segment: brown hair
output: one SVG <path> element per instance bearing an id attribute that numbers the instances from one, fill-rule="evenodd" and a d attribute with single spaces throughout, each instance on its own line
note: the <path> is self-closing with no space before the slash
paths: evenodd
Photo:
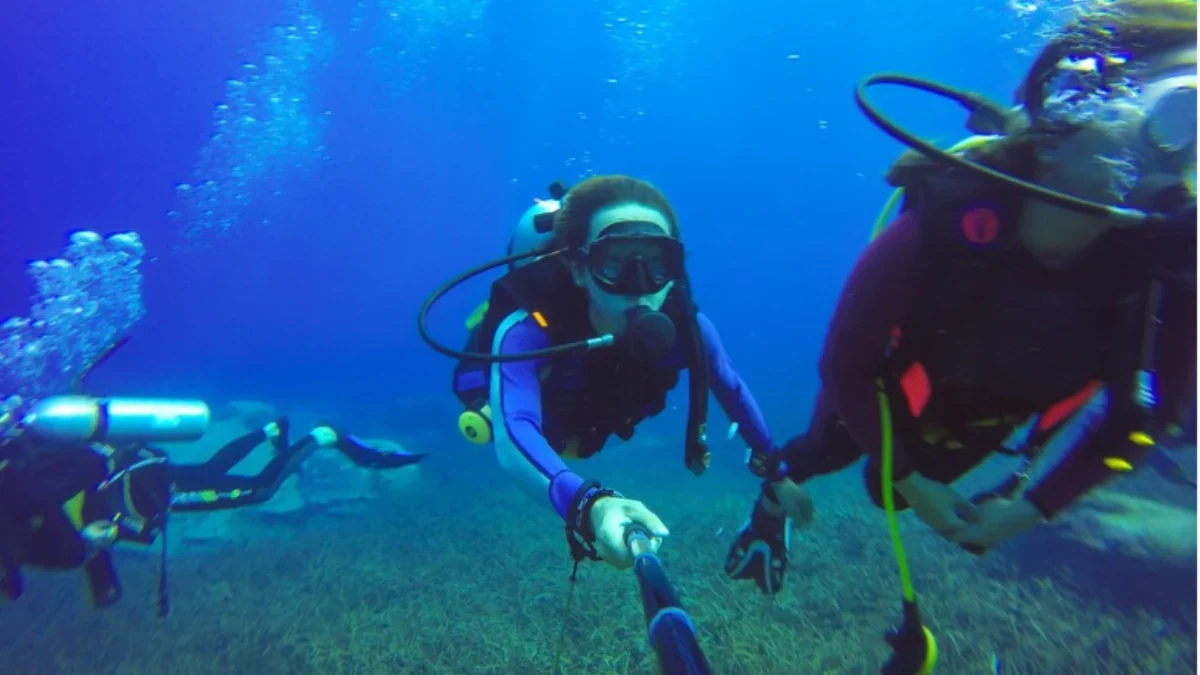
<path id="1" fill-rule="evenodd" d="M 587 242 L 592 219 L 599 210 L 618 204 L 629 203 L 640 204 L 660 212 L 666 218 L 670 235 L 678 239 L 680 235 L 675 213 L 671 205 L 664 195 L 650 183 L 625 175 L 592 176 L 571 188 L 564 200 L 562 207 L 555 216 L 554 227 L 555 248 L 565 247 L 572 251 L 578 250 Z"/>
<path id="2" fill-rule="evenodd" d="M 1132 56 L 1196 43 L 1197 19 L 1197 0 L 1114 0 L 1110 2 L 1096 2 L 1094 7 L 1067 23 L 1039 54 L 1017 90 L 1017 99 L 1028 107 L 1040 105 L 1045 78 L 1064 56 L 1084 51 L 1128 53 Z M 1025 116 L 1013 115 L 1006 134 L 964 152 L 968 159 L 1010 173 L 1023 173 L 1022 168 L 1031 167 L 1043 133 L 1031 129 Z M 886 179 L 893 187 L 908 184 L 914 175 L 926 172 L 934 166 L 934 161 L 914 151 L 908 151 L 901 156 L 887 172 Z"/>

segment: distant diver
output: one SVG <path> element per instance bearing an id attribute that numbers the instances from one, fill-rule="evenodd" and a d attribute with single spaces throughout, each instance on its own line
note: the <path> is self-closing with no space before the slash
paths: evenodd
<path id="1" fill-rule="evenodd" d="M 166 615 L 166 528 L 170 512 L 234 509 L 264 502 L 318 448 L 335 448 L 358 466 L 371 469 L 399 468 L 419 462 L 425 455 L 377 449 L 327 425 L 318 426 L 295 443 L 288 442 L 289 421 L 284 417 L 229 442 L 202 464 L 184 464 L 171 461 L 167 453 L 149 443 L 200 438 L 206 430 L 210 418 L 208 407 L 199 401 L 112 398 L 66 395 L 39 400 L 18 422 L 0 426 L 0 546 L 0 597 L 15 599 L 23 593 L 22 567 L 57 570 L 83 568 L 94 607 L 112 606 L 123 594 L 110 551 L 117 542 L 148 545 L 162 538 L 159 612 Z M 264 442 L 275 448 L 273 458 L 255 475 L 232 475 L 228 471 Z"/>

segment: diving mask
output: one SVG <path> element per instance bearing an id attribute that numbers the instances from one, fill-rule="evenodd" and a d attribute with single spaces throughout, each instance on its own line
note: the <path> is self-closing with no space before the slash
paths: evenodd
<path id="1" fill-rule="evenodd" d="M 604 291 L 617 295 L 636 296 L 658 293 L 670 283 L 682 278 L 684 273 L 684 251 L 682 243 L 678 239 L 665 235 L 657 224 L 639 221 L 623 221 L 609 226 L 601 236 L 582 250 L 588 270 L 597 285 Z"/>
<path id="2" fill-rule="evenodd" d="M 1196 66 L 1192 51 L 1190 56 L 1174 60 L 1148 59 L 1149 65 L 1138 68 L 1127 68 L 1128 57 L 1120 55 L 1065 56 L 1049 67 L 1027 92 L 1022 102 L 1035 124 L 1051 129 L 1057 126 L 1069 127 L 1094 119 L 1103 122 L 1118 122 L 1132 118 L 1140 141 L 1158 153 L 1173 156 L 1188 150 L 1195 151 L 1197 116 Z M 1130 138 L 1130 146 L 1137 142 Z"/>
<path id="3" fill-rule="evenodd" d="M 1197 124 L 1197 101 L 1196 76 L 1194 72 L 1189 74 L 1176 75 L 1158 80 L 1144 87 L 1142 96 L 1147 113 L 1141 127 L 1142 140 L 1160 152 L 1171 155 L 1186 152 L 1194 155 L 1196 150 Z"/>
<path id="4" fill-rule="evenodd" d="M 1127 57 L 1111 55 L 1068 55 L 1054 62 L 1024 103 L 1036 128 L 1058 139 L 1051 146 L 1060 170 L 1081 194 L 1102 195 L 1125 206 L 1168 213 L 1195 199 L 1196 126 L 1197 122 L 1196 67 L 1194 50 L 1175 50 L 1139 59 L 1138 65 L 1129 65 Z"/>

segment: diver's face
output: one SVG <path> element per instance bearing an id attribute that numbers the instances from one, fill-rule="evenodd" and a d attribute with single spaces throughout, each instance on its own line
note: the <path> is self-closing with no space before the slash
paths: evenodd
<path id="1" fill-rule="evenodd" d="M 1196 47 L 1188 47 L 1152 54 L 1129 65 L 1128 76 L 1137 83 L 1128 95 L 1115 96 L 1087 110 L 1087 120 L 1072 132 L 1047 145 L 1040 151 L 1038 182 L 1053 190 L 1088 200 L 1146 210 L 1160 208 L 1160 192 L 1175 186 L 1190 191 L 1194 199 L 1196 148 Z M 1029 211 L 1043 214 L 1023 224 L 1022 239 L 1035 254 L 1070 256 L 1085 248 L 1113 224 L 1109 221 L 1051 207 L 1030 205 Z"/>
<path id="2" fill-rule="evenodd" d="M 661 309 L 675 282 L 671 281 L 655 293 L 636 295 L 624 295 L 611 292 L 601 287 L 588 269 L 586 264 L 573 266 L 573 277 L 576 284 L 587 291 L 590 303 L 589 314 L 593 327 L 600 333 L 621 334 L 625 328 L 625 315 L 628 310 L 641 306 L 656 311 Z M 670 236 L 670 228 L 666 217 L 656 209 L 637 203 L 623 203 L 609 206 L 597 211 L 590 222 L 589 233 L 585 248 L 605 234 L 607 229 L 616 224 L 634 221 L 650 224 L 660 229 L 663 236 Z"/>
<path id="3" fill-rule="evenodd" d="M 1149 209 L 1154 195 L 1142 188 L 1149 184 L 1161 185 L 1164 177 L 1178 179 L 1184 171 L 1194 171 L 1196 152 L 1196 49 L 1191 47 L 1156 54 L 1133 63 L 1128 70 L 1131 87 L 1100 102 L 1097 97 L 1074 104 L 1069 102 L 1061 105 L 1066 115 L 1081 114 L 1087 118 L 1076 130 L 1047 145 L 1039 156 L 1044 166 L 1043 184 L 1077 197 L 1112 204 Z"/>

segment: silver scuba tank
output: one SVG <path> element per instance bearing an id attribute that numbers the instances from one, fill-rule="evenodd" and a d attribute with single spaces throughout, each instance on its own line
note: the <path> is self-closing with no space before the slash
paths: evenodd
<path id="1" fill-rule="evenodd" d="M 69 443 L 108 442 L 114 443 L 188 441 L 199 439 L 207 430 L 212 415 L 204 401 L 180 399 L 128 398 L 99 398 L 82 395 L 59 395 L 40 400 L 21 421 L 22 429 L 37 441 Z"/>

